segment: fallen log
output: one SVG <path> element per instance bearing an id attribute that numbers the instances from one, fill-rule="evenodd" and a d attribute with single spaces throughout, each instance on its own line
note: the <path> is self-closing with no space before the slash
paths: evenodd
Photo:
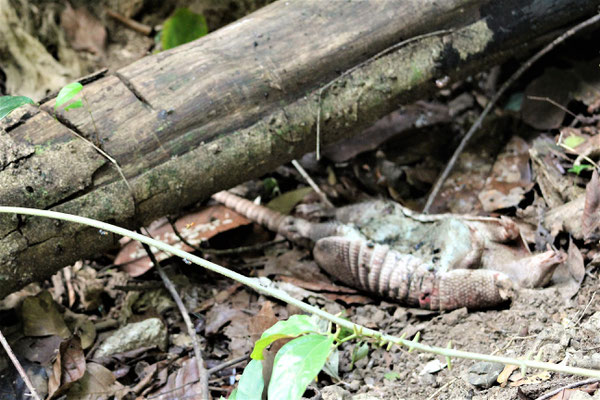
<path id="1" fill-rule="evenodd" d="M 435 79 L 447 76 L 454 81 L 555 38 L 558 29 L 595 12 L 596 0 L 552 0 L 539 9 L 530 4 L 509 6 L 486 1 L 448 0 L 442 2 L 417 0 L 398 2 L 328 2 L 279 1 L 195 42 L 141 60 L 125 68 L 86 84 L 83 91 L 94 120 L 84 108 L 53 116 L 53 99 L 37 109 L 29 106 L 4 122 L 0 134 L 0 204 L 51 209 L 90 217 L 128 227 L 139 226 L 210 196 L 214 192 L 268 172 L 281 164 L 314 149 L 317 117 L 320 112 L 322 142 L 327 143 L 355 134 L 395 108 L 435 90 Z M 0 298 L 30 281 L 43 279 L 78 259 L 98 254 L 116 246 L 118 238 L 81 226 L 42 219 L 5 215 L 0 217 Z M 110 162 L 72 132 L 101 143 L 102 149 L 116 159 L 126 176 L 133 193 Z M 417 38 L 367 62 L 363 62 L 396 43 L 439 29 L 451 30 Z M 338 80 L 319 96 L 321 86 L 339 75 Z M 338 75 L 353 67 L 352 73 Z"/>

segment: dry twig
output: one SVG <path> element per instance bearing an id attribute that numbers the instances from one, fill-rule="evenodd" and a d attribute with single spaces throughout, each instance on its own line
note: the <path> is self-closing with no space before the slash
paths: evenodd
<path id="1" fill-rule="evenodd" d="M 593 379 L 589 379 L 569 384 L 556 389 L 537 398 L 534 400 L 545 400 L 550 399 L 550 398 L 564 390 L 579 387 L 584 385 L 591 384 L 598 382 L 600 382 L 600 379 L 596 378 L 591 378 Z"/>
<path id="2" fill-rule="evenodd" d="M 36 400 L 41 400 L 34 387 L 32 383 L 19 361 L 10 347 L 4 336 L 0 330 L 0 342 L 5 350 L 11 361 L 30 392 L 31 397 L 32 397 Z"/>
<path id="3" fill-rule="evenodd" d="M 236 248 L 221 249 L 201 248 L 192 244 L 188 240 L 184 238 L 178 230 L 174 221 L 170 218 L 168 218 L 168 222 L 169 222 L 176 236 L 186 245 L 198 252 L 203 254 L 222 255 L 233 255 L 256 251 L 285 242 L 285 239 L 278 239 L 266 242 L 258 243 L 254 245 L 244 246 L 234 247 Z"/>
<path id="4" fill-rule="evenodd" d="M 250 354 L 246 354 L 246 355 L 235 358 L 224 362 L 208 370 L 207 373 L 210 375 L 229 367 L 244 361 L 248 359 Z"/>
<path id="5" fill-rule="evenodd" d="M 453 168 L 458 158 L 473 135 L 481 125 L 484 119 L 507 89 L 528 69 L 540 58 L 565 40 L 581 30 L 600 21 L 600 14 L 598 14 L 571 28 L 550 43 L 525 62 L 502 86 L 489 102 L 483 111 L 464 137 L 455 151 L 443 172 L 438 178 L 431 191 L 423 210 L 423 213 L 428 213 L 431 206 L 446 179 Z"/>
<path id="6" fill-rule="evenodd" d="M 334 207 L 325 194 L 308 174 L 300 164 L 296 160 L 292 160 L 292 164 L 300 174 L 307 182 L 312 189 L 318 194 L 323 202 L 329 209 Z"/>
<path id="7" fill-rule="evenodd" d="M 133 30 L 146 36 L 148 36 L 152 33 L 153 29 L 152 27 L 126 17 L 110 9 L 106 8 L 105 10 L 108 16 L 112 17 L 120 22 L 124 25 Z"/>
<path id="8" fill-rule="evenodd" d="M 180 296 L 175 287 L 162 268 L 147 244 L 142 243 L 142 245 L 156 268 L 156 269 L 166 288 L 174 300 L 185 323 L 187 331 L 192 341 L 192 345 L 197 366 L 197 370 L 201 389 L 200 398 L 203 400 L 209 400 L 208 377 L 207 371 L 204 366 L 199 342 L 198 341 L 197 336 L 188 312 Z M 147 232 L 148 236 L 151 235 Z M 142 233 L 138 230 L 140 234 Z"/>

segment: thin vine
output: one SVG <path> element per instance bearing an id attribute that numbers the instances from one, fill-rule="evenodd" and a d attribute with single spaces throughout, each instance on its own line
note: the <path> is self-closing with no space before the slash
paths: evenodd
<path id="1" fill-rule="evenodd" d="M 159 241 L 123 228 L 103 222 L 88 218 L 59 212 L 19 207 L 0 206 L 0 213 L 19 214 L 49 218 L 82 224 L 136 240 L 183 259 L 184 261 L 193 263 L 241 283 L 264 295 L 270 296 L 297 307 L 308 313 L 313 314 L 341 327 L 351 330 L 358 336 L 374 339 L 379 346 L 389 348 L 394 344 L 407 347 L 411 351 L 415 350 L 440 355 L 448 359 L 454 357 L 482 361 L 496 362 L 508 365 L 515 365 L 523 368 L 533 368 L 562 373 L 596 378 L 600 378 L 600 370 L 595 370 L 532 360 L 490 355 L 453 349 L 431 346 L 419 342 L 417 337 L 412 340 L 385 334 L 356 324 L 337 316 L 328 313 L 318 308 L 305 303 L 292 297 L 284 291 L 268 286 L 269 280 L 264 278 L 250 278 L 230 270 L 219 265 Z"/>

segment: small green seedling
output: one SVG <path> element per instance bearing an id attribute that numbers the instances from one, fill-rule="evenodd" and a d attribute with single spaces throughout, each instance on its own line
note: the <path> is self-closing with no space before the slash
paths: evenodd
<path id="1" fill-rule="evenodd" d="M 54 109 L 56 110 L 66 104 L 64 109 L 67 111 L 78 108 L 83 106 L 82 100 L 79 99 L 69 103 L 82 89 L 84 87 L 78 82 L 73 82 L 63 87 L 57 96 Z M 0 121 L 11 113 L 11 112 L 20 107 L 27 104 L 36 104 L 31 98 L 24 96 L 8 96 L 0 96 Z"/>
<path id="2" fill-rule="evenodd" d="M 277 179 L 276 179 L 272 177 L 268 177 L 264 179 L 263 180 L 263 185 L 265 189 L 265 190 L 270 196 L 274 197 L 280 195 L 281 193 Z"/>
<path id="3" fill-rule="evenodd" d="M 271 344 L 277 340 L 287 338 L 292 340 L 284 345 L 277 353 L 274 360 L 273 369 L 267 393 L 269 399 L 293 400 L 301 398 L 306 388 L 316 377 L 323 368 L 329 356 L 336 348 L 336 335 L 330 332 L 323 332 L 318 320 L 315 316 L 301 315 L 293 315 L 288 320 L 280 321 L 264 332 L 256 343 L 251 356 L 252 360 L 244 370 L 237 389 L 230 395 L 229 400 L 245 399 L 252 400 L 261 400 L 264 388 L 261 359 L 263 359 L 263 351 Z"/>
<path id="4" fill-rule="evenodd" d="M 26 104 L 36 104 L 33 100 L 25 96 L 0 96 L 0 121 L 16 109 Z"/>
<path id="5" fill-rule="evenodd" d="M 173 15 L 164 22 L 161 34 L 161 42 L 163 50 L 166 50 L 194 40 L 207 34 L 208 30 L 205 18 L 202 15 L 194 13 L 186 8 L 180 8 L 175 11 Z"/>
<path id="6" fill-rule="evenodd" d="M 54 108 L 56 112 L 61 106 L 65 105 L 65 111 L 70 111 L 68 110 L 79 108 L 83 106 L 82 100 L 80 99 L 69 103 L 83 88 L 82 84 L 78 82 L 73 82 L 63 87 L 57 95 Z"/>
<path id="7" fill-rule="evenodd" d="M 352 363 L 367 356 L 369 349 L 369 342 L 376 343 L 373 337 L 363 337 L 361 333 L 329 323 L 326 327 L 318 317 L 305 315 L 293 315 L 288 320 L 280 321 L 265 331 L 257 342 L 251 355 L 252 360 L 244 370 L 237 389 L 230 395 L 229 400 L 247 399 L 252 400 L 261 400 L 264 388 L 262 368 L 258 366 L 263 358 L 263 351 L 274 342 L 280 339 L 293 339 L 280 348 L 275 356 L 272 373 L 267 390 L 267 398 L 281 400 L 299 400 L 309 384 L 315 380 L 321 370 L 336 379 L 339 360 L 338 346 L 347 341 L 355 339 L 360 339 L 353 352 L 352 357 Z"/>
<path id="8" fill-rule="evenodd" d="M 78 95 L 83 89 L 83 85 L 78 82 L 73 82 L 63 87 L 59 92 L 56 98 L 54 108 L 55 112 L 62 107 L 67 111 L 82 107 L 85 100 L 85 109 L 89 115 L 94 129 L 96 144 L 75 132 L 72 133 L 79 138 L 85 141 L 112 163 L 127 186 L 133 198 L 133 191 L 122 170 L 115 159 L 101 149 L 101 144 L 99 138 L 98 129 L 85 95 L 81 92 L 81 99 L 74 100 L 74 97 Z M 35 104 L 30 98 L 23 96 L 0 96 L 0 120 L 5 117 L 11 112 L 22 105 L 29 104 Z"/>
<path id="9" fill-rule="evenodd" d="M 588 164 L 580 164 L 578 165 L 572 165 L 574 166 L 570 168 L 569 167 L 568 172 L 574 173 L 578 175 L 580 175 L 581 172 L 588 170 L 593 170 L 594 168 L 592 165 Z"/>
<path id="10" fill-rule="evenodd" d="M 368 355 L 369 349 L 369 344 L 366 342 L 359 342 L 354 348 L 352 353 L 351 360 L 351 368 L 353 368 L 355 363 L 360 360 L 364 358 Z"/>
<path id="11" fill-rule="evenodd" d="M 400 378 L 400 374 L 398 372 L 394 372 L 392 371 L 393 372 L 389 372 L 385 374 L 384 373 L 384 378 L 391 381 L 394 381 Z"/>

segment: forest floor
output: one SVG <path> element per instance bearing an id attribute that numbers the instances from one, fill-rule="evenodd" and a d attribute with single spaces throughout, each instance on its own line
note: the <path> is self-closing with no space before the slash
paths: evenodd
<path id="1" fill-rule="evenodd" d="M 321 271 L 308 250 L 288 243 L 275 234 L 211 200 L 172 217 L 178 230 L 199 248 L 200 256 L 249 276 L 268 277 L 294 297 L 373 329 L 410 339 L 419 331 L 421 343 L 488 354 L 531 359 L 600 370 L 600 306 L 595 297 L 598 290 L 600 186 L 590 161 L 600 155 L 600 76 L 592 36 L 581 36 L 560 47 L 533 66 L 500 103 L 465 150 L 432 207 L 431 213 L 508 216 L 518 224 L 523 241 L 533 253 L 551 249 L 564 253 L 566 259 L 545 288 L 521 289 L 511 302 L 494 309 L 439 312 L 410 308 L 344 286 Z M 141 246 L 123 241 L 122 251 L 68 266 L 48 282 L 33 284 L 0 302 L 0 328 L 41 392 L 70 393 L 68 398 L 93 398 L 98 391 L 120 398 L 192 398 L 199 391 L 189 335 L 178 311 Z M 523 60 L 496 67 L 460 82 L 441 82 L 437 95 L 400 108 L 355 138 L 325 148 L 320 162 L 311 153 L 299 161 L 335 206 L 376 198 L 388 199 L 420 211 L 429 190 L 461 138 L 502 83 Z M 328 375 L 322 372 L 304 395 L 311 399 L 533 399 L 585 378 L 530 369 L 524 370 L 455 358 L 449 370 L 443 357 L 397 348 L 387 350 L 371 346 L 365 356 L 352 363 L 356 342 L 342 345 Z M 213 398 L 230 395 L 260 334 L 278 320 L 297 314 L 299 310 L 180 260 L 160 254 L 156 255 L 182 297 L 200 340 L 207 369 L 215 368 L 208 381 Z M 284 212 L 297 213 L 299 209 L 319 208 L 319 199 L 292 165 L 284 165 L 269 175 L 239 186 L 237 192 Z M 99 54 L 93 44 L 76 53 L 80 58 L 78 74 L 104 67 L 113 70 L 153 51 L 156 42 L 111 20 L 105 23 L 110 44 Z M 14 367 L 0 357 L 0 400 L 25 396 Z M 87 368 L 88 380 L 75 391 L 55 374 L 68 364 L 74 369 Z M 165 218 L 147 229 L 156 238 L 184 247 Z M 154 26 L 172 11 L 164 7 L 135 17 Z M 545 398 L 566 399 L 577 391 L 595 394 L 598 383 L 589 383 Z M 241 15 L 218 18 L 225 10 L 208 11 L 211 30 Z M 83 347 L 86 358 L 73 361 L 69 349 Z M 239 363 L 218 369 L 219 365 L 239 357 Z M 72 342 L 71 332 L 79 333 L 80 343 Z M 115 340 L 117 329 L 125 336 Z M 247 251 L 226 250 L 250 247 Z M 47 378 L 53 368 L 55 378 Z"/>

